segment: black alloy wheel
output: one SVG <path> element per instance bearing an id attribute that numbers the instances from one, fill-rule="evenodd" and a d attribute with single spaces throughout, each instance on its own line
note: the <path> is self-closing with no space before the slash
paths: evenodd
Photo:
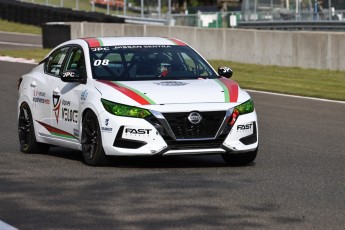
<path id="1" fill-rule="evenodd" d="M 46 144 L 42 143 L 38 143 L 36 140 L 33 122 L 32 115 L 29 106 L 25 103 L 21 105 L 19 114 L 18 123 L 18 132 L 20 147 L 20 151 L 26 153 L 46 153 L 49 149 L 50 146 Z"/>
<path id="2" fill-rule="evenodd" d="M 85 115 L 82 122 L 82 133 L 81 140 L 83 157 L 86 164 L 92 166 L 96 166 L 107 165 L 107 161 L 105 153 L 102 144 L 101 133 L 99 123 L 97 117 L 93 112 L 89 110 Z"/>

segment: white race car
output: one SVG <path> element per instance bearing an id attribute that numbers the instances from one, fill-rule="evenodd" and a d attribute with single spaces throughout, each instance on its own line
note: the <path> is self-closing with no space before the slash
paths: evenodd
<path id="1" fill-rule="evenodd" d="M 57 47 L 29 73 L 22 76 L 18 82 L 19 93 L 18 108 L 18 131 L 21 151 L 27 153 L 48 151 L 50 146 L 60 146 L 82 151 L 86 165 L 103 165 L 107 163 L 107 156 L 136 156 L 206 154 L 221 154 L 226 163 L 233 165 L 250 164 L 256 157 L 258 149 L 258 128 L 257 117 L 251 97 L 239 87 L 235 81 L 229 79 L 232 75 L 232 70 L 227 67 L 220 67 L 217 72 L 196 51 L 180 40 L 160 37 L 104 37 L 78 39 L 65 42 Z"/>

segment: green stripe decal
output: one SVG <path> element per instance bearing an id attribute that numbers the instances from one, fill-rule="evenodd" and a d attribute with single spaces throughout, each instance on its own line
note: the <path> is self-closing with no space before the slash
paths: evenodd
<path id="1" fill-rule="evenodd" d="M 65 134 L 62 134 L 54 132 L 50 132 L 51 134 L 57 136 L 70 139 L 78 139 L 74 136 Z"/>
<path id="2" fill-rule="evenodd" d="M 120 83 L 116 81 L 112 82 L 120 86 L 130 90 L 134 92 L 143 98 L 151 104 L 157 104 L 154 101 L 141 92 L 135 89 Z"/>
<path id="3" fill-rule="evenodd" d="M 100 46 L 104 46 L 103 41 L 99 38 L 97 38 L 97 39 L 100 44 Z"/>
<path id="4" fill-rule="evenodd" d="M 228 88 L 223 84 L 225 83 L 223 83 L 219 80 L 218 79 L 214 79 L 214 81 L 216 81 L 222 88 L 224 92 L 224 101 L 226 102 L 230 102 L 229 93 Z"/>

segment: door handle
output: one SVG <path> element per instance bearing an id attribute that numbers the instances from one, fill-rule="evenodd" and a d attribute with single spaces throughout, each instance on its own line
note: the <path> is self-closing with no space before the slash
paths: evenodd
<path id="1" fill-rule="evenodd" d="M 31 87 L 35 88 L 37 85 L 36 81 L 32 81 L 30 84 Z"/>

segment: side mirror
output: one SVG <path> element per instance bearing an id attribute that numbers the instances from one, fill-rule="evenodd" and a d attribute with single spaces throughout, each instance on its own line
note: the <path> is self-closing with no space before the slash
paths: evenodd
<path id="1" fill-rule="evenodd" d="M 230 78 L 232 77 L 233 73 L 232 69 L 228 67 L 219 67 L 218 70 L 218 74 L 223 77 Z"/>
<path id="2" fill-rule="evenodd" d="M 84 84 L 86 83 L 86 78 L 80 76 L 78 71 L 74 69 L 70 69 L 72 70 L 69 70 L 62 72 L 61 76 L 61 80 L 64 82 L 76 82 Z"/>

